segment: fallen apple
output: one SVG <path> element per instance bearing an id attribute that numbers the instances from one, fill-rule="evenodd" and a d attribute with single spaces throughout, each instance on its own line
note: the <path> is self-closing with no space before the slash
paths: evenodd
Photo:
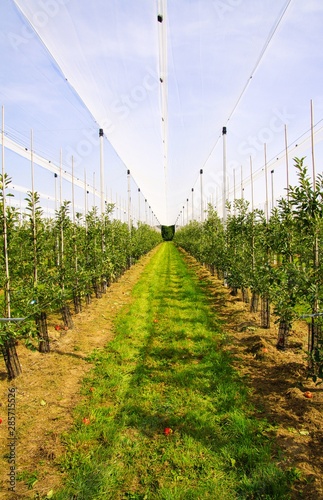
<path id="1" fill-rule="evenodd" d="M 167 435 L 169 435 L 173 433 L 173 430 L 171 428 L 167 427 L 164 429 L 164 434 Z"/>
<path id="2" fill-rule="evenodd" d="M 0 425 L 3 421 L 2 418 L 0 418 Z"/>
<path id="3" fill-rule="evenodd" d="M 85 417 L 83 418 L 83 422 L 85 425 L 89 425 L 90 423 L 90 419 L 89 419 Z"/>
<path id="4" fill-rule="evenodd" d="M 305 391 L 304 394 L 305 397 L 311 399 L 309 398 L 313 398 L 313 396 L 312 392 L 308 391 Z"/>

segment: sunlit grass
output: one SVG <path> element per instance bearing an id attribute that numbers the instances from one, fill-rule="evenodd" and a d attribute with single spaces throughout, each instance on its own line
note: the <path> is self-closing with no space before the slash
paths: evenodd
<path id="1" fill-rule="evenodd" d="M 90 359 L 95 362 L 95 369 L 83 384 L 84 402 L 76 409 L 74 430 L 65 439 L 67 451 L 61 466 L 68 474 L 65 490 L 54 495 L 55 499 L 109 499 L 113 500 L 124 499 L 288 499 L 289 477 L 275 461 L 270 443 L 264 434 L 267 424 L 254 418 L 248 400 L 248 391 L 232 367 L 228 356 L 221 348 L 223 333 L 211 310 L 209 300 L 202 290 L 196 277 L 188 270 L 176 248 L 170 243 L 165 243 L 150 262 L 133 292 L 133 300 L 131 306 L 123 310 L 115 325 L 115 338 L 103 351 L 94 353 Z M 90 423 L 83 423 L 86 417 Z"/>

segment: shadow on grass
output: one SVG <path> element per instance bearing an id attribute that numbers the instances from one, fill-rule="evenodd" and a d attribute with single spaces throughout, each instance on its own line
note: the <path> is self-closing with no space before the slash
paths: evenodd
<path id="1" fill-rule="evenodd" d="M 181 485 L 174 475 L 181 468 L 182 481 L 194 488 L 201 487 L 197 471 L 203 461 L 208 470 L 205 474 L 205 496 L 185 496 L 184 491 L 167 496 L 146 497 L 159 499 L 210 498 L 266 498 L 259 496 L 247 496 L 248 487 L 253 494 L 257 488 L 261 494 L 263 486 L 257 486 L 260 479 L 270 494 L 285 481 L 276 478 L 284 474 L 277 469 L 265 482 L 263 470 L 272 461 L 267 442 L 262 435 L 262 424 L 251 417 L 251 409 L 247 401 L 247 389 L 230 364 L 230 356 L 219 349 L 222 339 L 218 318 L 213 315 L 214 297 L 206 297 L 203 287 L 181 263 L 174 265 L 169 253 L 163 273 L 158 260 L 134 295 L 135 299 L 131 309 L 116 323 L 116 337 L 103 352 L 98 352 L 93 358 L 95 365 L 93 377 L 86 380 L 89 385 L 97 384 L 101 392 L 93 402 L 89 402 L 88 413 L 94 412 L 96 419 L 88 430 L 88 440 L 95 448 L 86 472 L 83 465 L 89 455 L 85 445 L 86 454 L 72 465 L 83 484 L 96 471 L 103 483 L 108 480 L 115 495 L 104 498 L 125 498 L 127 492 L 145 493 L 143 476 L 149 483 L 162 481 L 175 492 Z M 225 497 L 211 495 L 212 488 L 233 479 L 232 496 L 228 496 L 228 489 Z M 99 483 L 89 498 L 102 498 L 96 495 L 100 487 Z M 172 439 L 166 439 L 165 428 L 172 430 Z M 95 470 L 102 463 L 105 470 Z M 124 477 L 128 469 L 131 480 Z M 167 454 L 168 467 L 163 465 Z M 270 498 L 285 498 L 273 494 Z M 83 406 L 78 415 L 85 413 Z"/>
<path id="2" fill-rule="evenodd" d="M 74 358 L 86 360 L 87 358 L 87 356 L 85 355 L 79 354 L 72 352 L 66 352 L 56 349 L 51 349 L 51 352 L 59 355 L 66 356 L 74 357 Z"/>

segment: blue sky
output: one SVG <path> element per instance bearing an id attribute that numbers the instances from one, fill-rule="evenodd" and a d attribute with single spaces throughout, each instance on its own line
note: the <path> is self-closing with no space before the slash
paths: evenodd
<path id="1" fill-rule="evenodd" d="M 5 108 L 5 135 L 29 150 L 31 128 L 34 136 L 34 150 L 53 166 L 58 165 L 61 150 L 67 179 L 71 172 L 71 158 L 73 154 L 75 175 L 81 185 L 75 189 L 78 210 L 84 209 L 84 192 L 81 186 L 85 171 L 90 194 L 89 203 L 99 203 L 99 197 L 92 196 L 93 186 L 99 190 L 99 153 L 98 128 L 104 128 L 105 190 L 109 201 L 116 201 L 123 211 L 127 204 L 127 168 L 132 172 L 132 206 L 134 219 L 139 217 L 138 186 L 141 190 L 141 218 L 143 218 L 145 198 L 161 224 L 173 224 L 184 207 L 185 219 L 192 216 L 191 189 L 194 188 L 194 216 L 200 212 L 199 171 L 203 169 L 203 206 L 209 201 L 216 204 L 221 216 L 223 175 L 222 127 L 227 126 L 227 171 L 228 199 L 233 200 L 233 183 L 236 178 L 236 196 L 240 198 L 241 172 L 242 168 L 245 199 L 251 199 L 250 161 L 252 157 L 255 207 L 263 208 L 265 199 L 264 141 L 267 145 L 268 182 L 273 181 L 275 199 L 282 195 L 286 186 L 284 126 L 288 126 L 290 183 L 297 182 L 291 158 L 304 155 L 311 170 L 311 154 L 309 136 L 311 99 L 314 109 L 316 170 L 321 173 L 323 101 L 323 4 L 318 0 L 275 0 L 172 0 L 155 2 L 150 0 L 98 0 L 91 2 L 81 0 L 2 0 L 0 7 L 0 40 L 1 52 L 0 102 Z M 12 177 L 17 201 L 23 197 L 19 188 L 30 189 L 30 161 L 7 148 L 5 168 Z M 57 189 L 53 174 L 44 164 L 35 166 L 36 188 L 43 196 L 42 201 L 47 211 L 53 210 Z M 64 178 L 62 198 L 71 200 L 71 183 Z M 160 61 L 162 57 L 167 70 L 160 83 Z M 157 23 L 157 14 L 163 7 L 165 11 L 163 23 Z"/>

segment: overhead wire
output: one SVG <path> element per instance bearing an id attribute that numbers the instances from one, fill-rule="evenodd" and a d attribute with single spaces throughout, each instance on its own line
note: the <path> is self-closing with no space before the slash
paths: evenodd
<path id="1" fill-rule="evenodd" d="M 165 188 L 167 194 L 168 162 L 168 86 L 168 67 L 167 54 L 168 50 L 167 45 L 168 40 L 167 33 L 167 23 L 166 0 L 158 0 L 158 10 L 163 17 L 163 23 L 158 23 L 159 35 L 159 73 L 162 80 L 160 87 L 161 94 L 162 128 L 162 134 L 164 158 Z M 251 75 L 244 86 L 227 119 L 228 122 L 236 110 L 249 86 L 251 80 L 254 74 L 257 70 L 267 50 L 269 45 L 277 30 L 292 0 L 288 0 L 284 8 L 281 12 L 272 29 L 260 53 L 252 70 Z M 97 123 L 88 106 L 72 85 L 68 82 L 71 88 L 77 95 L 91 115 L 96 124 Z M 220 134 L 217 139 L 208 156 L 203 165 L 203 168 L 207 164 L 218 144 L 221 134 Z M 64 76 L 63 72 L 53 55 L 49 51 L 46 45 L 38 34 L 39 37 L 46 49 L 54 60 L 62 75 Z"/>
<path id="2" fill-rule="evenodd" d="M 55 68 L 59 70 L 60 77 L 63 77 L 62 81 L 66 82 L 73 93 L 82 103 L 85 109 L 89 110 L 79 95 L 68 81 L 59 65 L 53 55 L 37 30 L 33 24 L 23 12 L 16 0 L 13 0 L 13 3 L 18 13 L 23 20 L 28 23 L 30 29 L 37 34 L 37 36 L 40 41 L 42 46 L 45 50 L 46 53 L 50 55 L 50 60 L 55 63 Z M 47 73 L 34 63 L 31 57 L 28 62 L 33 65 L 33 69 L 37 71 L 49 84 L 53 85 L 53 79 L 49 77 Z M 75 102 L 66 95 L 63 95 L 63 97 L 74 109 L 83 121 L 83 117 L 80 111 L 79 107 L 76 106 Z M 93 116 L 91 117 L 95 120 Z"/>
<path id="3" fill-rule="evenodd" d="M 267 50 L 269 45 L 277 31 L 292 1 L 293 0 L 287 0 L 286 4 L 275 21 L 271 30 L 267 38 L 253 67 L 249 77 L 242 89 L 233 107 L 226 120 L 226 124 L 229 122 L 236 110 L 248 88 L 254 75 L 262 61 Z M 221 138 L 221 132 L 220 132 L 205 161 L 204 161 L 202 169 L 204 169 L 214 152 Z M 194 188 L 199 179 L 199 174 L 198 174 L 193 185 Z"/>
<path id="4" fill-rule="evenodd" d="M 165 192 L 166 214 L 168 213 L 168 58 L 167 35 L 167 0 L 158 0 L 157 3 L 158 38 L 159 62 L 159 75 L 160 89 L 161 111 L 162 144 Z"/>
<path id="5" fill-rule="evenodd" d="M 28 24 L 31 29 L 36 33 L 42 45 L 53 62 L 57 70 L 73 93 L 80 101 L 89 114 L 94 123 L 99 127 L 100 126 L 86 101 L 67 78 L 62 67 L 48 46 L 39 32 L 23 11 L 17 2 L 13 0 L 15 6 L 19 13 Z M 166 81 L 167 59 L 167 31 L 162 36 L 162 41 L 161 46 L 163 55 L 161 59 L 162 66 Z M 75 30 L 73 30 L 79 46 L 78 52 L 82 56 L 84 64 L 89 68 L 81 47 L 81 41 L 72 16 L 67 8 L 67 13 Z M 96 94 L 101 102 L 101 109 L 105 109 L 105 104 L 102 99 L 100 90 L 97 81 L 93 72 L 89 71 L 93 85 L 97 90 Z M 166 130 L 168 121 L 167 114 L 168 105 L 167 102 L 167 86 L 164 84 L 163 99 L 163 107 L 165 118 L 165 126 L 164 130 Z M 127 171 L 128 167 L 124 163 L 119 154 L 109 141 L 108 141 L 119 159 L 121 160 L 122 164 Z M 166 0 L 159 0 L 162 6 L 162 10 L 166 16 L 166 8 L 165 4 Z M 167 154 L 164 154 L 164 167 L 167 167 Z M 164 146 L 167 152 L 167 137 L 164 141 Z M 124 69 L 127 73 L 127 69 L 123 60 Z M 41 73 L 48 79 L 46 75 L 39 70 L 37 70 Z M 165 138 L 168 135 L 164 131 Z M 104 138 L 108 140 L 105 134 Z M 167 26 L 165 22 L 163 26 Z M 132 177 L 134 179 L 133 174 Z"/>
<path id="6" fill-rule="evenodd" d="M 301 146 L 306 145 L 311 139 L 310 135 L 311 129 L 309 129 L 304 132 L 291 143 L 288 148 L 288 154 L 297 149 L 300 149 Z M 284 148 L 267 161 L 267 165 L 268 171 L 276 163 L 278 159 L 284 159 L 286 151 Z M 253 172 L 253 181 L 259 179 L 262 174 L 264 170 L 265 166 L 263 163 L 260 167 Z M 323 118 L 314 124 L 314 136 L 316 136 L 323 131 L 323 126 L 316 130 L 315 129 L 319 124 L 323 122 Z M 244 180 L 244 185 L 249 185 L 251 182 L 251 178 L 249 174 Z M 231 189 L 228 194 L 232 194 L 233 192 Z"/>
<path id="7" fill-rule="evenodd" d="M 293 0 L 287 0 L 286 4 L 282 11 L 276 20 L 273 27 L 270 32 L 265 42 L 253 68 L 248 79 L 245 84 L 232 110 L 227 119 L 226 124 L 228 123 L 233 115 L 245 93 L 248 88 L 251 81 L 258 68 L 262 61 L 266 51 L 270 43 L 278 29 L 287 10 L 292 1 Z"/>
<path id="8" fill-rule="evenodd" d="M 292 151 L 296 150 L 310 142 L 311 139 L 310 136 L 311 129 L 308 129 L 295 139 L 291 143 L 288 147 L 288 154 L 290 155 Z M 280 151 L 274 155 L 267 162 L 267 169 L 269 170 L 276 165 L 277 160 L 285 160 L 286 149 L 285 148 Z M 263 174 L 265 167 L 264 163 L 253 172 L 252 179 L 253 182 L 258 180 Z M 314 137 L 319 135 L 323 130 L 323 126 L 317 129 L 318 125 L 323 122 L 323 118 L 314 123 Z M 251 175 L 247 175 L 243 180 L 244 188 L 251 184 Z M 228 191 L 228 200 L 234 193 L 234 188 L 232 187 Z M 322 136 L 322 140 L 318 142 L 323 142 L 323 133 Z"/>
<path id="9" fill-rule="evenodd" d="M 66 77 L 62 68 L 53 54 L 50 50 L 40 34 L 34 25 L 24 13 L 18 3 L 14 0 L 13 1 L 17 9 L 20 13 L 27 24 L 28 24 L 32 31 L 36 33 L 42 45 L 50 57 L 50 58 L 54 63 L 56 67 L 66 82 L 68 86 L 72 89 L 73 93 L 78 97 L 90 114 L 94 122 L 97 123 L 97 121 L 84 100 L 73 86 Z"/>

